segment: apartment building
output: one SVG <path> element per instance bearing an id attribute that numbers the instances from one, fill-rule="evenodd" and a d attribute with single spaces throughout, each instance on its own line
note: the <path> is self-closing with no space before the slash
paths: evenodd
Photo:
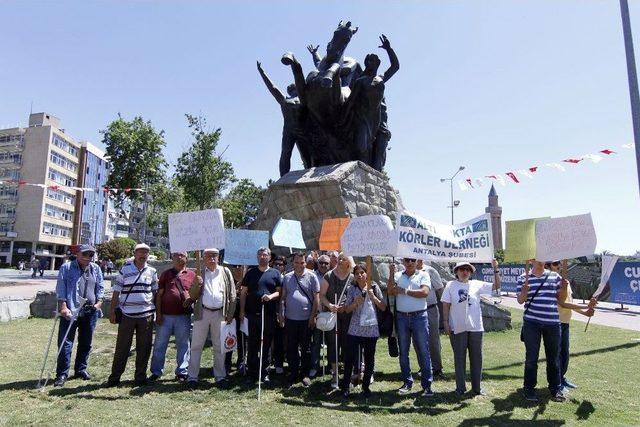
<path id="1" fill-rule="evenodd" d="M 30 114 L 28 127 L 5 129 L 0 130 L 0 199 L 0 262 L 16 265 L 20 259 L 29 260 L 34 256 L 47 259 L 50 268 L 57 268 L 63 263 L 72 239 L 76 200 L 80 193 L 77 189 L 80 163 L 80 144 L 61 128 L 59 119 L 47 113 Z"/>
<path id="2" fill-rule="evenodd" d="M 103 150 L 88 142 L 83 142 L 80 151 L 79 187 L 85 188 L 80 196 L 76 201 L 76 217 L 74 229 L 74 243 L 96 245 L 105 241 L 108 218 L 108 194 L 103 190 L 107 183 L 110 168 L 110 164 Z"/>

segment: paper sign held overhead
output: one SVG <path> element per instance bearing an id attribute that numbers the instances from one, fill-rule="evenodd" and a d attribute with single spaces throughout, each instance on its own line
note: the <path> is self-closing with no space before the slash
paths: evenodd
<path id="1" fill-rule="evenodd" d="M 536 259 L 542 261 L 548 261 L 568 259 L 583 256 L 590 256 L 594 254 L 596 248 L 597 240 L 591 214 L 587 214 L 547 219 L 542 219 L 536 222 Z"/>
<path id="2" fill-rule="evenodd" d="M 261 247 L 268 247 L 269 243 L 269 232 L 261 230 L 225 229 L 225 245 L 224 261 L 226 264 L 243 265 L 257 265 L 257 250 Z"/>
<path id="3" fill-rule="evenodd" d="M 420 217 L 408 211 L 398 211 L 396 221 L 397 250 L 395 255 L 399 257 L 413 258 L 441 262 L 450 262 L 467 261 L 473 263 L 491 262 L 494 257 L 494 247 L 492 239 L 492 232 L 490 214 L 485 214 L 456 225 L 448 225 L 436 223 Z"/>
<path id="4" fill-rule="evenodd" d="M 322 227 L 319 242 L 319 250 L 341 250 L 341 244 L 340 240 L 350 221 L 350 218 L 338 218 L 324 219 L 322 223 Z"/>
<path id="5" fill-rule="evenodd" d="M 535 258 L 536 252 L 536 240 L 535 227 L 536 221 L 545 218 L 532 218 L 522 220 L 506 221 L 506 235 L 505 262 L 521 262 Z"/>
<path id="6" fill-rule="evenodd" d="M 342 236 L 341 241 L 341 247 L 343 252 L 350 256 L 366 256 L 393 255 L 395 252 L 395 234 L 391 220 L 385 215 L 367 215 L 369 216 L 356 217 L 352 218 Z"/>
<path id="7" fill-rule="evenodd" d="M 274 245 L 278 246 L 301 249 L 305 249 L 306 248 L 302 234 L 301 223 L 297 220 L 292 220 L 280 218 L 276 224 L 272 232 L 272 239 Z"/>
<path id="8" fill-rule="evenodd" d="M 170 248 L 171 252 L 201 250 L 208 248 L 213 247 L 220 249 L 225 249 L 225 239 L 223 217 L 222 209 L 210 209 L 199 211 L 176 213 L 169 214 L 168 219 Z"/>

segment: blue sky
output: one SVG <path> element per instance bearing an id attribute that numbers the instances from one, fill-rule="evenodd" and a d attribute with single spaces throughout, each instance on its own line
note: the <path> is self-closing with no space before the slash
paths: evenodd
<path id="1" fill-rule="evenodd" d="M 4 127 L 26 124 L 31 101 L 34 111 L 47 111 L 61 118 L 63 126 L 75 138 L 100 143 L 100 131 L 119 113 L 128 118 L 141 115 L 166 132 L 168 160 L 174 159 L 190 144 L 184 113 L 203 114 L 211 126 L 223 128 L 222 144 L 238 175 L 264 185 L 269 178 L 277 179 L 282 122 L 279 107 L 266 90 L 254 66 L 259 59 L 270 76 L 283 90 L 291 80 L 290 71 L 278 62 L 283 51 L 295 52 L 307 73 L 313 65 L 305 46 L 310 43 L 325 46 L 340 19 L 349 19 L 359 28 L 346 53 L 360 60 L 373 51 L 382 58 L 381 73 L 389 66 L 385 53 L 377 47 L 379 33 L 387 34 L 400 60 L 400 71 L 388 82 L 386 92 L 392 137 L 386 170 L 399 191 L 407 208 L 435 221 L 449 222 L 449 187 L 438 179 L 452 175 L 460 164 L 467 167 L 460 177 L 484 177 L 611 148 L 619 153 L 597 164 L 568 165 L 565 174 L 545 167 L 535 179 L 497 188 L 505 220 L 592 212 L 599 241 L 598 248 L 625 254 L 640 250 L 637 176 L 633 150 L 619 148 L 633 140 L 623 42 L 618 1 L 523 0 L 519 1 L 194 1 L 0 1 L 3 23 L 0 40 L 3 64 L 0 68 L 0 125 Z M 455 198 L 462 201 L 455 218 L 463 222 L 485 211 L 489 187 L 462 193 L 456 186 Z M 640 3 L 630 2 L 636 46 L 640 45 Z M 302 167 L 297 154 L 292 167 Z"/>

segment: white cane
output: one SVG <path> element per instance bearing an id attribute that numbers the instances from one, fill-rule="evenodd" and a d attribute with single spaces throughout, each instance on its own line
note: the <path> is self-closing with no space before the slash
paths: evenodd
<path id="1" fill-rule="evenodd" d="M 37 388 L 44 388 L 44 385 L 46 385 L 46 381 L 43 385 L 43 378 L 46 366 L 48 360 L 48 356 L 54 333 L 55 333 L 56 325 L 58 321 L 59 316 L 56 311 L 54 322 L 45 352 L 44 357 L 43 363 L 38 383 L 37 384 Z M 48 377 L 47 380 L 48 382 Z"/>
<path id="2" fill-rule="evenodd" d="M 335 382 L 338 383 L 339 377 L 338 373 L 339 369 L 338 352 L 338 315 L 336 311 L 335 333 L 335 373 L 334 371 L 335 378 Z M 337 308 L 337 295 L 334 295 L 334 304 Z"/>
<path id="3" fill-rule="evenodd" d="M 261 315 L 261 329 L 260 348 L 259 371 L 258 376 L 259 374 L 258 383 L 258 400 L 260 401 L 261 397 L 261 393 L 262 371 L 263 360 L 264 340 L 264 304 L 262 304 Z"/>

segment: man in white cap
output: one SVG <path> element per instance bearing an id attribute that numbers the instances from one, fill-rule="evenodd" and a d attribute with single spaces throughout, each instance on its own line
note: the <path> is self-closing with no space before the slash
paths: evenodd
<path id="1" fill-rule="evenodd" d="M 78 345 L 74 369 L 76 377 L 87 381 L 91 378 L 87 370 L 88 360 L 92 342 L 92 338 L 102 301 L 104 290 L 102 273 L 98 265 L 92 262 L 95 252 L 95 248 L 89 245 L 82 245 L 75 260 L 66 263 L 61 266 L 58 276 L 56 290 L 60 320 L 60 324 L 58 336 L 58 347 L 62 347 L 57 362 L 55 386 L 63 386 L 69 373 L 72 349 L 76 328 L 78 332 Z M 79 296 L 87 299 L 83 307 L 79 307 Z M 74 312 L 80 311 L 76 320 L 70 324 Z M 61 341 L 68 329 L 69 331 L 65 341 Z"/>
<path id="2" fill-rule="evenodd" d="M 116 308 L 121 309 L 121 318 L 119 322 L 117 340 L 111 374 L 106 385 L 110 387 L 119 385 L 121 376 L 124 372 L 131 348 L 134 331 L 136 335 L 136 352 L 135 385 L 142 386 L 147 384 L 147 367 L 152 348 L 154 314 L 156 310 L 154 302 L 156 293 L 158 289 L 158 279 L 156 269 L 147 264 L 150 249 L 148 245 L 142 243 L 135 246 L 133 260 L 125 263 L 116 277 L 116 281 L 112 288 L 113 292 L 109 318 L 112 324 L 118 323 Z"/>
<path id="3" fill-rule="evenodd" d="M 219 265 L 219 250 L 215 248 L 204 249 L 205 267 L 202 272 L 202 278 L 198 278 L 190 291 L 190 300 L 195 301 L 194 310 L 194 318 L 191 347 L 191 355 L 188 371 L 188 383 L 192 386 L 197 385 L 202 353 L 208 335 L 210 332 L 214 358 L 213 369 L 216 383 L 222 386 L 226 383 L 225 354 L 221 345 L 220 338 L 221 325 L 224 320 L 228 324 L 232 322 L 234 316 L 236 301 L 236 289 L 232 274 L 228 268 Z"/>

